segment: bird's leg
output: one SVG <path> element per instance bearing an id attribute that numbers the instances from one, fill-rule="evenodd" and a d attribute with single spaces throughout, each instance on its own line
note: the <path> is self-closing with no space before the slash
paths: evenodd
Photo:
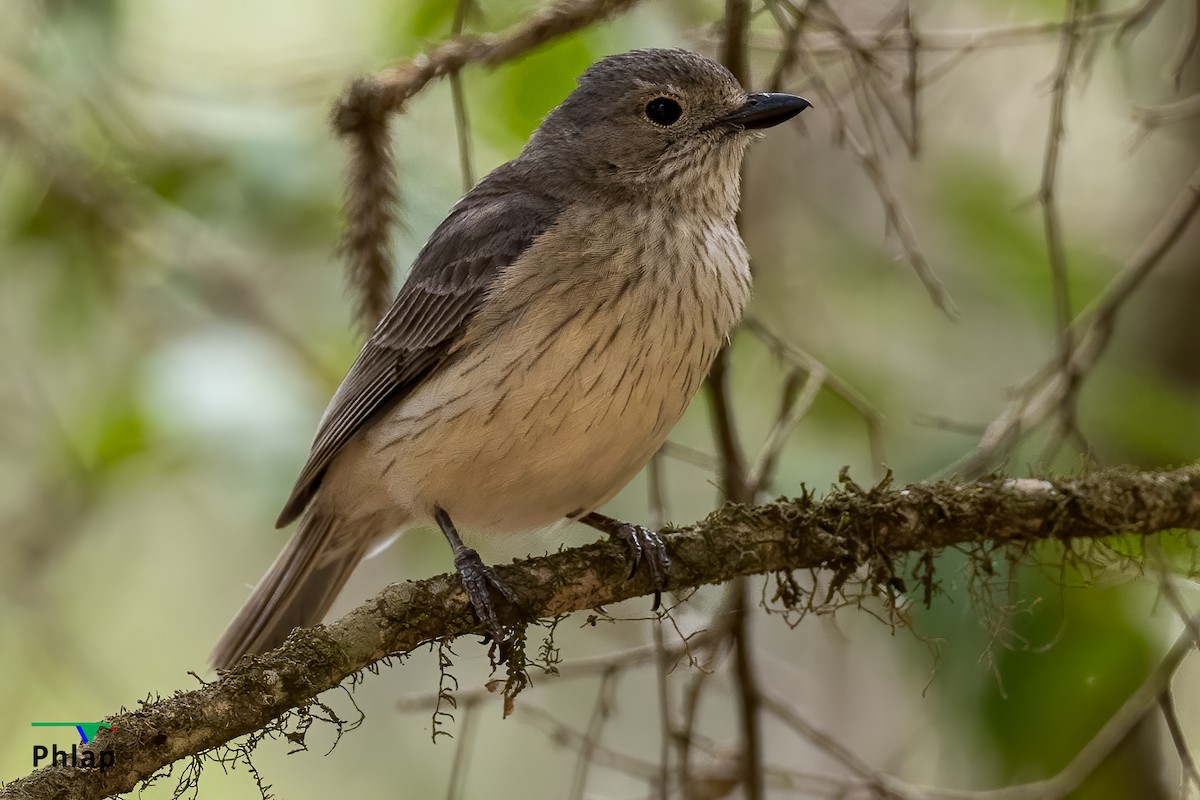
<path id="1" fill-rule="evenodd" d="M 438 506 L 434 514 L 436 522 L 452 548 L 456 569 L 477 618 L 487 629 L 494 640 L 498 642 L 503 640 L 503 628 L 498 619 L 492 601 L 490 590 L 494 588 L 510 603 L 517 606 L 517 598 L 513 591 L 496 576 L 492 569 L 484 564 L 475 550 L 465 546 L 448 514 Z"/>
<path id="2" fill-rule="evenodd" d="M 644 562 L 650 574 L 655 590 L 655 599 L 653 609 L 657 609 L 661 601 L 661 591 L 667 588 L 671 563 L 664 541 L 657 533 L 641 526 L 623 522 L 595 512 L 591 512 L 577 518 L 581 522 L 610 536 L 624 543 L 630 552 L 631 568 L 629 579 L 635 575 L 640 565 Z"/>

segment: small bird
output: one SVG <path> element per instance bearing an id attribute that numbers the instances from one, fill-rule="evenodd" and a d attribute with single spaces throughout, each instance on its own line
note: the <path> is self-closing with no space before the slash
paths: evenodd
<path id="1" fill-rule="evenodd" d="M 600 515 L 596 510 L 630 482 L 657 451 L 702 382 L 752 294 L 748 255 L 736 225 L 742 160 L 755 131 L 787 121 L 811 105 L 803 98 L 781 93 L 747 93 L 725 67 L 690 51 L 655 49 L 609 56 L 586 69 L 565 101 L 546 116 L 518 157 L 493 171 L 457 203 L 420 251 L 405 283 L 343 380 L 321 419 L 310 455 L 278 519 L 277 528 L 299 519 L 298 529 L 236 616 L 211 655 L 215 667 L 230 668 L 242 655 L 273 649 L 295 628 L 320 622 L 358 563 L 404 528 L 434 521 L 446 537 L 475 614 L 494 636 L 500 631 L 492 591 L 515 603 L 514 595 L 461 539 L 459 529 L 491 534 L 536 529 L 566 518 L 584 523 L 626 543 L 634 573 L 644 563 L 658 589 L 665 587 L 671 563 L 663 543 L 653 532 Z"/>

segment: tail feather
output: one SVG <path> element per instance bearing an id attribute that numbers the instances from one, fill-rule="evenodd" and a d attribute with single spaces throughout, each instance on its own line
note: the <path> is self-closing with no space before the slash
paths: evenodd
<path id="1" fill-rule="evenodd" d="M 301 521 L 295 534 L 264 576 L 214 648 L 210 661 L 216 668 L 229 668 L 247 653 L 261 653 L 279 646 L 294 628 L 309 626 L 320 622 L 374 539 L 373 531 L 351 532 L 337 529 L 345 525 L 362 525 L 364 520 L 349 521 L 310 508 Z"/>

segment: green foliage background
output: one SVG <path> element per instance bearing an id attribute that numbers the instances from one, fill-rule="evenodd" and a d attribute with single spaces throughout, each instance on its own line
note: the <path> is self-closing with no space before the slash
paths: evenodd
<path id="1" fill-rule="evenodd" d="M 434 0 L 344 3 L 9 0 L 0 37 L 0 703 L 0 780 L 28 772 L 35 720 L 92 719 L 190 684 L 217 636 L 285 540 L 270 525 L 304 455 L 319 413 L 358 348 L 336 254 L 342 154 L 327 130 L 326 111 L 346 79 L 419 51 L 448 32 L 454 4 Z M 963 311 L 957 324 L 937 312 L 885 233 L 878 199 L 852 158 L 834 141 L 822 106 L 756 145 L 747 168 L 743 220 L 756 271 L 755 317 L 826 363 L 884 412 L 886 459 L 900 481 L 920 480 L 955 460 L 977 437 L 930 424 L 931 417 L 979 428 L 1001 410 L 1008 390 L 1054 352 L 1050 274 L 1034 194 L 1039 180 L 1056 40 L 981 51 L 922 93 L 922 155 L 911 163 L 894 142 L 887 167 L 926 251 Z M 916 636 L 851 608 L 789 628 L 774 617 L 756 622 L 764 682 L 871 763 L 922 783 L 979 788 L 1046 777 L 1064 765 L 1149 671 L 1178 622 L 1156 604 L 1153 585 L 1111 568 L 1098 578 L 1055 568 L 998 570 L 985 602 L 957 553 L 937 562 L 945 594 L 911 614 Z M 1182 19 L 1182 4 L 1168 4 L 1126 52 L 1100 43 L 1090 77 L 1072 92 L 1060 189 L 1076 310 L 1094 297 L 1147 232 L 1196 165 L 1196 124 L 1166 128 L 1132 151 L 1132 103 L 1151 105 L 1174 98 L 1160 71 Z M 1200 272 L 1194 231 L 1124 312 L 1112 348 L 1083 390 L 1080 421 L 1099 462 L 1152 467 L 1194 461 L 1200 453 Z M 289 755 L 285 741 L 262 746 L 254 761 L 279 797 L 444 795 L 456 745 L 430 743 L 430 716 L 394 710 L 398 696 L 437 689 L 436 660 L 427 653 L 369 680 L 354 695 L 367 720 L 328 755 L 331 731 L 314 728 L 308 753 Z M 687 46 L 707 51 L 721 3 L 664 0 L 495 70 L 465 73 L 476 164 L 480 174 L 516 154 L 531 130 L 595 58 L 634 47 Z M 406 226 L 395 235 L 401 271 L 461 191 L 449 86 L 425 91 L 395 126 Z M 479 708 L 466 796 L 563 798 L 577 757 L 520 714 L 501 723 L 498 699 Z M 874 479 L 862 420 L 837 397 L 823 393 L 786 450 L 775 491 L 830 484 L 844 464 L 863 482 Z M 1160 723 L 1149 721 L 1078 795 L 1090 798 L 1170 796 L 1177 776 Z M 760 443 L 772 424 L 785 370 L 751 335 L 734 343 L 737 413 L 747 442 Z M 386 583 L 449 570 L 446 548 L 435 532 L 415 532 L 358 571 L 340 606 L 343 611 Z M 623 677 L 605 742 L 652 761 L 659 750 L 653 670 Z M 920 25 L 955 29 L 1060 15 L 1058 3 L 914 3 Z M 597 683 L 540 677 L 521 699 L 581 731 L 592 712 Z M 568 619 L 556 635 L 566 661 L 647 642 L 645 622 L 586 628 Z M 666 459 L 671 519 L 700 519 L 716 502 L 712 475 L 700 467 Z M 476 543 L 495 561 L 589 539 L 585 529 Z M 767 762 L 807 774 L 829 769 L 821 756 L 771 724 Z M 702 719 L 704 733 L 725 746 L 736 743 L 728 684 L 719 677 Z M 247 771 L 208 768 L 201 797 L 256 797 Z M 498 30 L 528 17 L 535 4 L 484 1 L 472 30 Z M 487 679 L 484 647 L 459 641 L 453 672 L 465 688 Z M 637 796 L 644 784 L 596 765 L 587 786 L 599 796 Z M 706 405 L 696 402 L 673 439 L 711 453 Z M 1200 735 L 1200 701 L 1185 665 L 1176 700 L 1193 741 Z M 623 518 L 647 520 L 646 484 L 640 477 L 608 510 Z M 719 592 L 702 592 L 677 613 L 685 630 L 718 604 Z M 1023 475 L 1037 462 L 1045 438 L 1036 436 L 1005 467 Z M 846 18 L 863 24 L 879 16 L 873 3 L 847 4 Z M 1082 469 L 1081 456 L 1065 450 L 1049 469 Z M 754 75 L 767 75 L 771 54 L 754 50 Z M 774 30 L 765 13 L 754 21 L 756 39 Z M 165 779 L 145 796 L 168 797 L 174 782 Z M 353 717 L 344 694 L 328 702 Z M 641 617 L 644 603 L 611 611 Z"/>

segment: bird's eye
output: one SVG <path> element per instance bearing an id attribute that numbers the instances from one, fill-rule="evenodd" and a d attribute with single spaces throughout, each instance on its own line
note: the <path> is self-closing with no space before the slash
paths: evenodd
<path id="1" fill-rule="evenodd" d="M 678 102 L 666 97 L 660 97 L 650 101 L 645 108 L 646 117 L 653 123 L 664 126 L 668 126 L 676 122 L 682 114 L 682 109 Z"/>

